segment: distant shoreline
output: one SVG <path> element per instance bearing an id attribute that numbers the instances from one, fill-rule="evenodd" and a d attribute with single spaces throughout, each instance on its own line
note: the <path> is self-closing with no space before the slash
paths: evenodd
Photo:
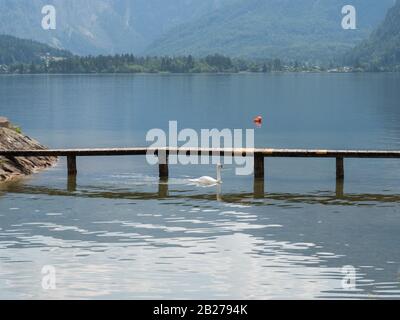
<path id="1" fill-rule="evenodd" d="M 119 75 L 124 76 L 122 75 L 130 76 L 134 75 L 151 76 L 175 76 L 192 75 L 196 76 L 201 75 L 270 75 L 293 74 L 400 74 L 400 72 L 396 71 L 344 71 L 340 72 L 320 71 L 273 71 L 271 72 L 207 72 L 185 73 L 150 72 L 121 73 L 21 73 L 0 73 L 0 76 L 78 76 L 76 75 L 84 76 L 97 75 L 95 76 L 105 75 L 103 76 Z"/>
<path id="2" fill-rule="evenodd" d="M 348 66 L 332 62 L 328 64 L 323 64 L 293 61 L 285 61 L 279 58 L 267 59 L 233 58 L 218 54 L 211 55 L 201 58 L 194 57 L 190 55 L 173 57 L 165 56 L 142 57 L 129 54 L 106 56 L 74 56 L 69 58 L 49 56 L 43 56 L 38 60 L 29 62 L 25 62 L 0 65 L 0 74 L 154 74 L 207 74 L 272 73 L 288 72 L 311 73 L 329 72 L 336 73 L 360 72 L 366 70 L 361 67 Z"/>

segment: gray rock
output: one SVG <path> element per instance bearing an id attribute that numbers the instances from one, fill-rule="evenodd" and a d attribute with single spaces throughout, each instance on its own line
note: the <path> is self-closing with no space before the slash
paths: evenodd
<path id="1" fill-rule="evenodd" d="M 4 117 L 0 117 L 0 128 L 11 128 L 11 124 L 9 120 L 8 119 Z"/>
<path id="2" fill-rule="evenodd" d="M 51 166 L 55 164 L 58 159 L 54 157 L 31 157 L 27 158 L 21 157 L 16 158 L 14 157 L 4 157 L 0 156 L 0 182 L 32 174 L 40 170 Z M 8 127 L 1 126 L 1 117 L 0 119 L 0 150 L 42 150 L 46 149 L 44 146 L 27 136 L 18 133 L 14 130 L 9 128 L 11 125 L 6 118 L 4 123 L 8 122 Z"/>

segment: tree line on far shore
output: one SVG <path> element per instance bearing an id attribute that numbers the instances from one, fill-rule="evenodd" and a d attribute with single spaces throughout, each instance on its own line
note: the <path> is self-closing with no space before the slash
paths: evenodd
<path id="1" fill-rule="evenodd" d="M 77 56 L 57 58 L 48 56 L 44 57 L 40 63 L 34 62 L 27 64 L 20 63 L 0 66 L 0 73 L 19 74 L 39 74 L 43 73 L 56 74 L 118 73 L 227 73 L 250 72 L 308 71 L 321 71 L 320 67 L 306 65 L 295 61 L 291 62 L 284 62 L 279 59 L 257 60 L 251 60 L 236 58 L 232 58 L 219 54 L 209 55 L 203 58 L 196 58 L 191 55 L 186 56 L 172 57 L 167 56 L 159 57 L 139 57 L 132 54 L 119 54 L 111 56 L 87 56 L 85 57 Z"/>

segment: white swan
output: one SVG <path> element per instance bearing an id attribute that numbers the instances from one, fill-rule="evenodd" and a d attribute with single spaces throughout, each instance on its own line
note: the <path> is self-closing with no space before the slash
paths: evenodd
<path id="1" fill-rule="evenodd" d="M 222 183 L 221 174 L 221 169 L 224 167 L 220 164 L 218 164 L 217 167 L 217 179 L 211 178 L 213 177 L 205 176 L 201 177 L 197 179 L 190 179 L 189 181 L 197 184 L 202 185 L 208 186 L 220 184 Z"/>

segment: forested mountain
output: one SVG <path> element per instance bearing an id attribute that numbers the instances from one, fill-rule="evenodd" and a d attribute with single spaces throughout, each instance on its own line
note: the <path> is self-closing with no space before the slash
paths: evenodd
<path id="1" fill-rule="evenodd" d="M 0 65 L 23 64 L 37 63 L 41 63 L 47 59 L 56 58 L 63 58 L 70 57 L 73 55 L 67 51 L 56 49 L 45 44 L 40 43 L 35 41 L 21 39 L 11 36 L 4 35 L 0 35 Z"/>
<path id="2" fill-rule="evenodd" d="M 80 55 L 96 54 L 132 53 L 137 55 L 150 54 L 191 54 L 197 56 L 218 53 L 234 56 L 241 56 L 306 60 L 330 59 L 335 55 L 355 46 L 360 40 L 366 39 L 372 29 L 382 21 L 387 9 L 392 5 L 394 0 L 352 0 L 351 3 L 357 8 L 358 20 L 358 29 L 354 31 L 346 31 L 341 28 L 341 7 L 349 2 L 342 0 L 101 0 L 0 0 L 0 33 L 37 40 L 59 48 L 64 48 Z M 43 30 L 41 26 L 42 15 L 41 10 L 43 5 L 54 5 L 57 11 L 57 30 Z"/>
<path id="3" fill-rule="evenodd" d="M 238 0 L 194 21 L 178 26 L 154 42 L 148 49 L 147 54 L 190 54 L 201 55 L 217 52 L 231 56 L 242 56 L 291 59 L 317 61 L 326 61 L 348 50 L 367 37 L 374 27 L 382 21 L 387 10 L 393 4 L 393 0 L 354 0 L 350 2 L 357 9 L 357 30 L 344 30 L 341 26 L 342 15 L 341 10 L 343 6 L 349 4 L 349 1 L 341 0 Z"/>
<path id="4" fill-rule="evenodd" d="M 400 71 L 400 1 L 397 1 L 396 5 L 392 8 L 389 11 L 384 22 L 373 32 L 369 40 L 365 41 L 354 49 L 349 56 L 348 61 L 352 64 L 367 70 L 375 71 L 382 70 L 395 70 Z"/>
<path id="5" fill-rule="evenodd" d="M 140 53 L 154 40 L 172 28 L 185 22 L 196 19 L 233 0 L 96 0 L 0 0 L 0 33 L 12 35 L 23 38 L 28 38 L 43 42 L 59 48 L 64 48 L 76 54 L 85 55 L 89 54 Z M 41 10 L 44 5 L 55 5 L 57 16 L 57 25 L 56 30 L 43 30 L 41 25 L 42 15 Z"/>

